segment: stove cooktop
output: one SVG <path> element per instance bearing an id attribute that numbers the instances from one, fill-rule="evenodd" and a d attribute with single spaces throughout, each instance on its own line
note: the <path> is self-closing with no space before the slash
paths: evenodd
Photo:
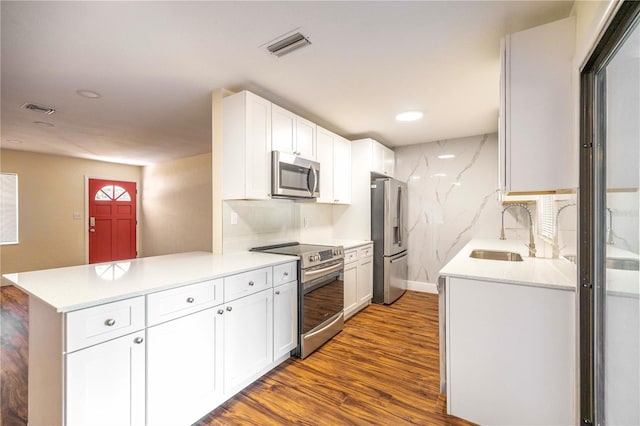
<path id="1" fill-rule="evenodd" d="M 297 242 L 292 242 L 280 244 L 253 248 L 249 251 L 256 251 L 276 254 L 291 255 L 300 257 L 301 261 L 301 268 L 306 268 L 324 263 L 331 260 L 340 259 L 344 257 L 342 246 L 332 246 L 305 244 L 301 244 Z"/>

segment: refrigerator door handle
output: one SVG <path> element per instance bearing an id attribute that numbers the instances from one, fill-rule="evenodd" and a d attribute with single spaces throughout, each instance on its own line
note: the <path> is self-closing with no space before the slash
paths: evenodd
<path id="1" fill-rule="evenodd" d="M 402 246 L 402 191 L 402 187 L 400 186 L 398 187 L 397 202 L 397 242 L 399 246 Z"/>
<path id="2" fill-rule="evenodd" d="M 399 256 L 393 257 L 390 261 L 391 264 L 401 260 L 408 256 L 408 253 L 404 252 L 406 253 L 401 253 Z"/>

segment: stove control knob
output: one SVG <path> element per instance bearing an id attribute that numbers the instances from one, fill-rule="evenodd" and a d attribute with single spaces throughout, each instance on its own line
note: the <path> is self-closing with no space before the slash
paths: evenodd
<path id="1" fill-rule="evenodd" d="M 310 255 L 309 257 L 309 261 L 312 262 L 315 260 L 315 256 L 314 255 Z"/>

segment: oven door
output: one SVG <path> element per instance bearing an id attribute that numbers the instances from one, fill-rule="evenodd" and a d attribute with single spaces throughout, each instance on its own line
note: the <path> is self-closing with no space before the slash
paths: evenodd
<path id="1" fill-rule="evenodd" d="M 277 151 L 273 151 L 272 156 L 272 197 L 289 198 L 317 198 L 319 195 L 319 179 L 320 167 L 319 163 L 293 155 L 284 153 Z"/>
<path id="2" fill-rule="evenodd" d="M 304 358 L 341 331 L 344 324 L 344 316 L 343 309 L 344 303 L 343 260 L 328 266 L 326 265 L 301 271 L 299 329 L 301 333 L 297 355 Z M 304 282 L 305 275 L 307 278 L 315 276 L 317 277 Z"/>

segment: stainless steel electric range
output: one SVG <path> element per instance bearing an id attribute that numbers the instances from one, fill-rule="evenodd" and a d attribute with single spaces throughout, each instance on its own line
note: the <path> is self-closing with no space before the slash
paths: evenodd
<path id="1" fill-rule="evenodd" d="M 295 256 L 299 257 L 298 268 L 298 327 L 299 333 L 298 346 L 294 351 L 294 355 L 304 358 L 341 331 L 344 324 L 344 286 L 343 282 L 344 260 L 344 251 L 342 246 L 328 246 L 301 244 L 296 242 L 254 248 L 250 251 L 256 251 Z"/>

